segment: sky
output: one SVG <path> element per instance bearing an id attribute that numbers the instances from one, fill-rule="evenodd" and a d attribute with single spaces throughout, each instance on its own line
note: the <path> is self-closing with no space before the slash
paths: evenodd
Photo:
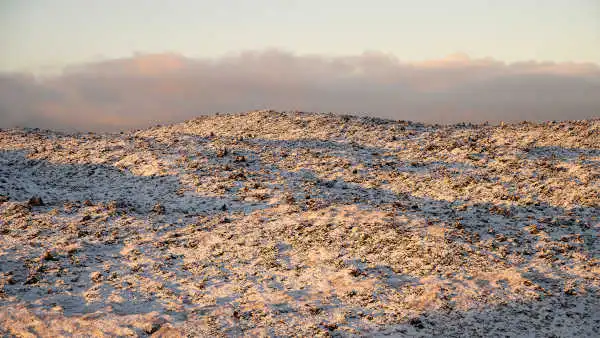
<path id="1" fill-rule="evenodd" d="M 73 63 L 95 61 L 109 58 L 129 56 L 137 52 L 146 53 L 176 52 L 191 57 L 214 57 L 241 50 L 275 48 L 302 54 L 348 55 L 371 51 L 390 53 L 404 60 L 432 59 L 459 52 L 475 57 L 491 57 L 507 61 L 543 60 L 560 62 L 569 61 L 600 63 L 600 0 L 505 0 L 501 1 L 479 0 L 370 0 L 219 0 L 114 0 L 92 1 L 66 0 L 1 0 L 0 9 L 0 70 L 42 71 Z"/>
<path id="2" fill-rule="evenodd" d="M 359 113 L 382 117 L 436 122 L 570 119 L 600 116 L 600 14 L 600 0 L 494 1 L 472 0 L 441 1 L 375 0 L 283 1 L 267 0 L 243 1 L 159 0 L 97 1 L 56 0 L 0 0 L 0 128 L 16 125 L 105 130 L 143 126 L 151 123 L 179 121 L 200 114 L 268 108 Z"/>

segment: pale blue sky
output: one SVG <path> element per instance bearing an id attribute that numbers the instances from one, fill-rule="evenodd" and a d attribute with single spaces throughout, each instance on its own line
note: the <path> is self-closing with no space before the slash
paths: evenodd
<path id="1" fill-rule="evenodd" d="M 296 0 L 214 0 L 210 1 L 194 0 L 117 0 L 0 0 L 0 70 L 46 71 L 72 63 L 95 61 L 131 55 L 135 52 L 151 53 L 174 52 L 193 57 L 213 57 L 236 51 L 274 47 L 299 54 L 353 55 L 375 50 L 394 54 L 401 60 L 436 59 L 455 52 L 464 52 L 473 57 L 491 57 L 504 61 L 539 60 L 589 62 L 600 63 L 600 0 L 505 0 L 501 1 L 467 0 L 445 1 L 417 0 Z"/>

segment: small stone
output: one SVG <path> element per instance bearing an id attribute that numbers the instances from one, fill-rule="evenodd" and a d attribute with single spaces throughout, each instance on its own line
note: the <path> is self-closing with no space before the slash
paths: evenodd
<path id="1" fill-rule="evenodd" d="M 29 275 L 23 284 L 25 285 L 29 285 L 34 284 L 38 282 L 39 282 L 39 278 L 36 273 L 30 273 Z"/>
<path id="2" fill-rule="evenodd" d="M 217 150 L 216 156 L 220 158 L 227 156 L 229 152 L 227 148 L 225 148 Z"/>
<path id="3" fill-rule="evenodd" d="M 320 324 L 325 328 L 330 331 L 332 331 L 338 328 L 338 325 L 334 323 L 326 323 L 324 322 Z"/>
<path id="4" fill-rule="evenodd" d="M 187 336 L 181 330 L 173 327 L 168 324 L 161 326 L 159 330 L 153 333 L 151 337 L 159 338 L 176 337 L 182 337 Z"/>
<path id="5" fill-rule="evenodd" d="M 576 285 L 575 287 L 575 285 L 571 283 L 567 283 L 564 288 L 563 290 L 566 295 L 573 296 L 577 295 Z"/>
<path id="6" fill-rule="evenodd" d="M 420 318 L 413 318 L 409 320 L 409 324 L 417 328 L 418 329 L 423 329 L 424 327 L 424 325 Z"/>
<path id="7" fill-rule="evenodd" d="M 227 211 L 228 209 L 227 205 L 225 204 L 223 204 L 220 208 L 221 211 Z"/>
<path id="8" fill-rule="evenodd" d="M 322 308 L 314 305 L 309 304 L 305 304 L 306 307 L 308 312 L 313 315 L 316 315 L 322 312 L 323 310 Z"/>
<path id="9" fill-rule="evenodd" d="M 10 285 L 14 285 L 16 282 L 13 276 L 11 275 L 9 275 L 6 279 L 6 283 Z"/>
<path id="10" fill-rule="evenodd" d="M 346 295 L 346 296 L 351 297 L 355 296 L 357 295 L 357 291 L 355 290 L 351 290 L 347 292 Z"/>
<path id="11" fill-rule="evenodd" d="M 54 260 L 58 260 L 52 253 L 50 250 L 46 250 L 40 257 L 40 260 L 47 261 Z"/>
<path id="12" fill-rule="evenodd" d="M 101 281 L 102 279 L 102 274 L 100 272 L 96 271 L 90 273 L 90 279 L 95 282 L 97 283 Z"/>
<path id="13" fill-rule="evenodd" d="M 44 204 L 41 198 L 42 197 L 37 196 L 33 196 L 29 199 L 28 204 L 30 206 L 43 206 Z"/>
<path id="14" fill-rule="evenodd" d="M 532 224 L 532 225 L 525 227 L 525 230 L 529 232 L 531 234 L 538 234 L 540 230 L 538 226 L 536 224 Z"/>
<path id="15" fill-rule="evenodd" d="M 361 275 L 362 273 L 362 272 L 359 268 L 355 267 L 354 267 L 350 269 L 349 274 L 354 277 L 357 277 Z"/>
<path id="16" fill-rule="evenodd" d="M 285 202 L 289 204 L 293 204 L 295 202 L 295 198 L 294 198 L 293 194 L 289 193 L 291 194 L 286 194 L 284 198 Z"/>
<path id="17" fill-rule="evenodd" d="M 152 210 L 154 212 L 157 214 L 161 215 L 165 213 L 165 207 L 163 206 L 159 203 L 155 204 Z"/>
<path id="18" fill-rule="evenodd" d="M 147 323 L 144 328 L 144 332 L 147 334 L 152 334 L 156 332 L 161 328 L 162 324 L 158 322 L 150 322 L 152 323 Z"/>
<path id="19" fill-rule="evenodd" d="M 91 220 L 91 216 L 90 215 L 86 215 L 82 217 L 81 221 L 83 222 Z"/>

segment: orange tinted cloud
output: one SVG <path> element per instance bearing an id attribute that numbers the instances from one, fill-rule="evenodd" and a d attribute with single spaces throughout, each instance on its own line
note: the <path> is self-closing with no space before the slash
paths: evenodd
<path id="1" fill-rule="evenodd" d="M 23 74 L 0 74 L 0 127 L 27 126 L 64 129 L 97 130 L 112 130 L 179 121 L 202 114 L 270 108 L 280 110 L 326 111 L 345 113 L 356 113 L 389 118 L 439 123 L 496 121 L 576 119 L 598 117 L 600 113 L 600 68 L 594 64 L 537 62 L 506 63 L 491 59 L 473 59 L 463 54 L 452 55 L 442 59 L 417 62 L 404 62 L 389 54 L 371 52 L 356 56 L 330 57 L 314 55 L 300 56 L 276 50 L 249 51 L 214 59 L 194 59 L 175 54 L 141 54 L 131 57 L 69 67 L 60 75 L 39 79 Z"/>

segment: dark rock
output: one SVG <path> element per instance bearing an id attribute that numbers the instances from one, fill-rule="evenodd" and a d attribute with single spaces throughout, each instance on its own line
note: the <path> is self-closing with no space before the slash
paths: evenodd
<path id="1" fill-rule="evenodd" d="M 165 207 L 163 206 L 159 203 L 155 204 L 152 210 L 154 212 L 157 214 L 161 215 L 165 213 Z"/>
<path id="2" fill-rule="evenodd" d="M 295 198 L 294 198 L 293 194 L 289 193 L 291 194 L 286 194 L 284 198 L 285 202 L 289 204 L 293 204 L 295 202 Z"/>
<path id="3" fill-rule="evenodd" d="M 316 315 L 322 312 L 323 310 L 321 307 L 309 304 L 305 304 L 306 307 L 308 312 L 313 315 Z"/>
<path id="4" fill-rule="evenodd" d="M 321 323 L 323 327 L 327 329 L 328 330 L 332 331 L 336 329 L 337 329 L 338 325 L 334 323 L 328 323 L 322 322 L 324 323 Z"/>
<path id="5" fill-rule="evenodd" d="M 424 325 L 421 319 L 419 318 L 413 318 L 409 320 L 409 324 L 413 326 L 418 329 L 423 329 L 424 327 Z"/>
<path id="6" fill-rule="evenodd" d="M 225 148 L 217 150 L 216 155 L 217 157 L 221 158 L 227 156 L 229 152 L 227 148 Z"/>
<path id="7" fill-rule="evenodd" d="M 144 329 L 144 332 L 147 334 L 152 334 L 156 332 L 161 328 L 162 324 L 158 322 L 154 322 L 152 323 L 148 323 Z"/>
<path id="8" fill-rule="evenodd" d="M 44 204 L 41 197 L 37 196 L 33 196 L 29 199 L 28 204 L 30 206 L 43 206 Z"/>
<path id="9" fill-rule="evenodd" d="M 36 273 L 31 273 L 27 278 L 23 284 L 25 285 L 29 285 L 38 283 L 39 282 L 39 278 Z"/>
<path id="10" fill-rule="evenodd" d="M 40 257 L 40 260 L 45 261 L 58 260 L 58 258 L 54 256 L 52 252 L 50 250 L 46 250 Z"/>
<path id="11" fill-rule="evenodd" d="M 13 276 L 12 275 L 8 275 L 6 279 L 6 283 L 9 285 L 14 285 L 16 282 Z"/>
<path id="12" fill-rule="evenodd" d="M 238 180 L 242 180 L 246 179 L 246 175 L 242 172 L 238 172 L 234 173 L 233 172 L 230 176 L 229 174 L 229 179 Z"/>
<path id="13" fill-rule="evenodd" d="M 164 324 L 166 325 L 161 326 L 159 330 L 153 333 L 151 337 L 159 338 L 176 337 L 185 337 L 186 335 L 179 329 L 173 327 L 168 324 Z"/>
<path id="14" fill-rule="evenodd" d="M 353 267 L 349 272 L 351 276 L 356 277 L 360 276 L 362 273 L 363 272 L 359 269 L 355 267 Z"/>
<path id="15" fill-rule="evenodd" d="M 566 286 L 565 285 L 564 292 L 565 294 L 569 296 L 573 296 L 577 295 L 577 291 L 575 287 L 570 285 Z"/>

